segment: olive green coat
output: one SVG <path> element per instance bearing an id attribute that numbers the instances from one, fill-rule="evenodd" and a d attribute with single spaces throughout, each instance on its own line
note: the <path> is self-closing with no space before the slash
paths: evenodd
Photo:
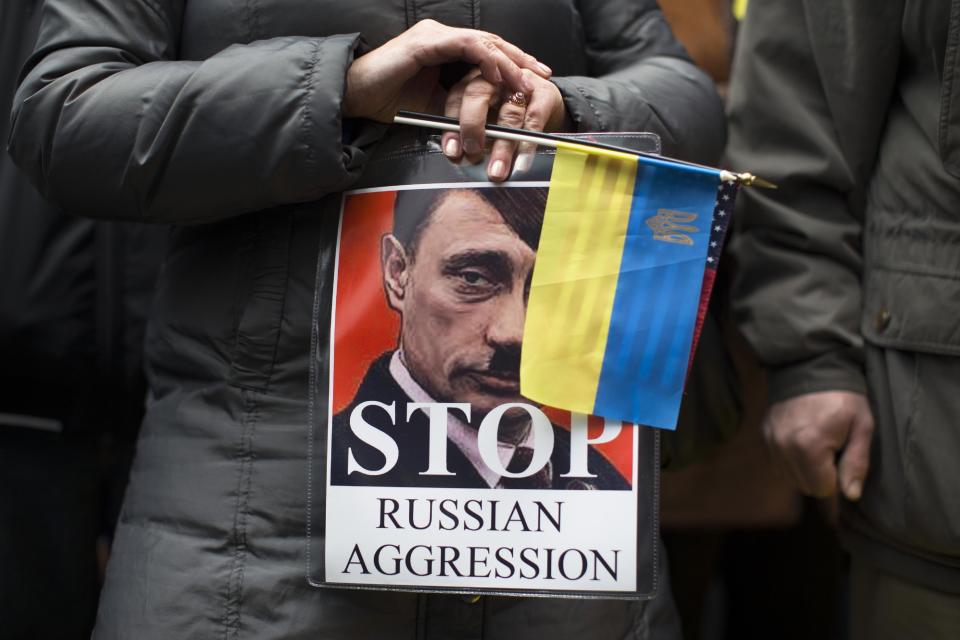
<path id="1" fill-rule="evenodd" d="M 765 1 L 751 3 L 739 46 L 731 92 L 731 139 L 727 160 L 735 168 L 754 171 L 780 185 L 777 191 L 746 190 L 738 212 L 735 251 L 741 267 L 734 300 L 743 331 L 771 372 L 771 401 L 822 390 L 869 391 L 877 425 L 863 501 L 844 509 L 844 529 L 852 550 L 886 569 L 941 589 L 960 591 L 960 344 L 960 48 L 960 2 L 908 0 Z"/>

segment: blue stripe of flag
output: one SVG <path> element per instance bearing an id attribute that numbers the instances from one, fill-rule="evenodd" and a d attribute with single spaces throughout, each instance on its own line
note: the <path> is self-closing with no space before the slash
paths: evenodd
<path id="1" fill-rule="evenodd" d="M 675 429 L 696 319 L 718 183 L 718 173 L 693 171 L 686 168 L 640 160 L 630 217 L 595 403 L 594 413 L 661 428 Z M 696 214 L 697 233 L 687 233 L 693 241 L 692 246 L 655 240 L 647 221 L 663 209 Z"/>

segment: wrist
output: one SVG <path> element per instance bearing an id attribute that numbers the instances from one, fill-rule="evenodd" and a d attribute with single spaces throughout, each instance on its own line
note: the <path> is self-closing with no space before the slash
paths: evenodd
<path id="1" fill-rule="evenodd" d="M 557 119 L 557 123 L 548 130 L 548 132 L 569 133 L 575 132 L 575 124 L 561 101 L 560 111 Z"/>
<path id="2" fill-rule="evenodd" d="M 776 402 L 797 396 L 826 391 L 847 391 L 866 395 L 866 384 L 862 360 L 862 351 L 858 349 L 848 348 L 827 352 L 810 359 L 786 365 L 768 366 L 769 398 L 770 402 Z"/>
<path id="3" fill-rule="evenodd" d="M 552 94 L 554 107 L 551 111 L 551 116 L 545 127 L 545 132 L 571 133 L 576 131 L 576 126 L 568 111 L 560 88 L 551 80 L 544 81 L 549 87 Z"/>
<path id="4" fill-rule="evenodd" d="M 362 83 L 362 74 L 360 68 L 362 64 L 362 58 L 357 58 L 348 69 L 346 74 L 344 88 L 344 94 L 341 106 L 341 114 L 344 119 L 358 118 L 365 117 L 360 111 L 362 101 L 358 99 L 358 94 L 361 93 L 360 86 Z"/>

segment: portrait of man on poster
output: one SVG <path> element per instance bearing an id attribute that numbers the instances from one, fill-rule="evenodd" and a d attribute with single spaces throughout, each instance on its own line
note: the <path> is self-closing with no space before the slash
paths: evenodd
<path id="1" fill-rule="evenodd" d="M 520 394 L 520 357 L 528 295 L 548 194 L 543 187 L 471 188 L 402 190 L 397 193 L 392 231 L 381 238 L 380 252 L 382 283 L 387 305 L 400 316 L 397 348 L 383 354 L 370 365 L 352 402 L 332 419 L 331 481 L 332 485 L 627 490 L 630 483 L 601 453 L 555 424 Z M 620 428 L 607 425 L 597 443 L 615 438 Z"/>

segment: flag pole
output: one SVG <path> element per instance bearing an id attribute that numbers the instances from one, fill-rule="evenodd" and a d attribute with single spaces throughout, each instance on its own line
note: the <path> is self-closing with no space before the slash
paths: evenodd
<path id="1" fill-rule="evenodd" d="M 621 159 L 630 159 L 642 157 L 661 162 L 665 160 L 662 156 L 637 151 L 622 147 L 591 141 L 572 140 L 552 134 L 522 129 L 516 129 L 495 125 L 486 125 L 485 132 L 487 137 L 556 148 L 564 148 L 572 150 L 586 146 L 593 152 L 603 156 Z M 405 111 L 399 111 L 393 123 L 422 127 L 460 133 L 460 124 L 458 120 L 446 117 Z M 738 182 L 743 186 L 752 186 L 774 190 L 777 186 L 750 173 L 738 173 L 680 160 L 668 159 L 674 163 L 718 173 L 721 181 L 728 182 Z"/>
<path id="2" fill-rule="evenodd" d="M 491 138 L 530 143 L 555 148 L 559 147 L 559 141 L 534 136 L 523 133 L 508 131 L 499 131 L 487 128 L 486 135 Z M 394 123 L 417 126 L 459 133 L 460 129 L 459 123 L 446 123 L 399 115 L 394 118 Z M 626 155 L 619 152 L 610 151 L 618 155 Z"/>

